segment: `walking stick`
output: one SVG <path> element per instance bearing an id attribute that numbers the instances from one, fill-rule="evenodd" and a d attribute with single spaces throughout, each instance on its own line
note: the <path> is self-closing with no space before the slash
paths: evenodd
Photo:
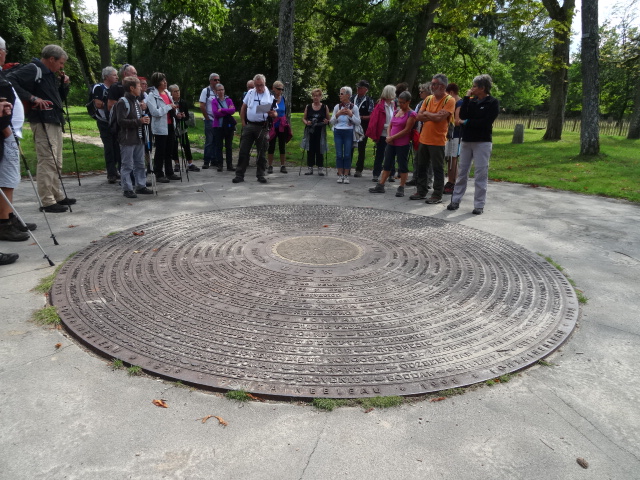
<path id="1" fill-rule="evenodd" d="M 152 189 L 157 197 L 158 194 L 157 191 L 156 177 L 155 170 L 151 168 L 151 158 L 152 144 L 149 129 L 149 124 L 145 124 L 143 129 L 145 137 L 145 145 L 146 149 L 145 153 L 145 157 L 148 161 L 147 162 L 147 174 L 151 173 L 152 177 Z"/>
<path id="2" fill-rule="evenodd" d="M 16 217 L 24 228 L 25 228 L 31 237 L 35 242 L 43 253 L 44 257 L 48 262 L 51 267 L 55 265 L 46 253 L 32 232 L 27 227 L 24 221 L 15 208 L 15 207 L 9 200 L 2 189 L 0 189 L 0 192 L 5 201 L 12 209 Z"/>
<path id="3" fill-rule="evenodd" d="M 190 182 L 186 158 L 184 150 L 183 142 L 182 141 L 183 135 L 186 135 L 186 132 L 184 128 L 184 121 L 185 120 L 181 119 L 179 124 L 181 132 L 185 132 L 180 135 L 176 135 L 176 140 L 179 144 L 181 156 L 181 163 L 186 173 L 187 181 Z M 180 172 L 181 180 L 182 182 L 182 172 Z M 176 134 L 178 131 L 176 129 Z"/>
<path id="4" fill-rule="evenodd" d="M 66 200 L 68 197 L 62 178 L 60 166 L 58 165 L 49 136 L 47 131 L 46 126 L 42 117 L 42 112 L 40 109 L 39 114 L 41 125 L 45 134 L 54 163 L 62 189 Z M 72 210 L 70 203 L 68 206 L 70 214 Z"/>
<path id="5" fill-rule="evenodd" d="M 11 126 L 11 130 L 18 147 L 19 154 L 23 162 L 31 183 L 40 208 L 44 216 L 47 225 L 49 229 L 51 234 L 50 239 L 51 237 L 55 245 L 59 245 L 59 244 L 53 232 L 49 223 L 48 218 L 44 209 L 34 181 L 28 163 L 24 154 L 18 137 L 12 125 Z"/>
<path id="6" fill-rule="evenodd" d="M 64 101 L 66 110 L 66 117 L 69 128 L 70 135 L 72 144 L 72 148 L 76 169 L 77 178 L 79 186 L 81 186 L 78 163 L 76 154 L 75 143 L 73 136 L 68 106 L 67 100 L 65 97 Z"/>

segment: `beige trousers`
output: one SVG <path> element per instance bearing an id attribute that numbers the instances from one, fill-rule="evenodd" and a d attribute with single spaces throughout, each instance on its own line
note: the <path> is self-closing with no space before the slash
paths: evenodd
<path id="1" fill-rule="evenodd" d="M 62 173 L 62 147 L 63 143 L 62 132 L 62 126 L 48 123 L 29 123 L 33 133 L 38 161 L 37 168 L 37 182 L 38 192 L 43 206 L 50 206 L 66 198 L 60 187 L 60 183 L 58 175 L 58 170 Z M 58 168 L 55 166 L 57 161 Z"/>

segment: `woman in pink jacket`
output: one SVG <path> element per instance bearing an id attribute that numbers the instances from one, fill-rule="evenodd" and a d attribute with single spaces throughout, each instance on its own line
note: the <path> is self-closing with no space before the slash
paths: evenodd
<path id="1" fill-rule="evenodd" d="M 213 117 L 213 130 L 217 152 L 216 157 L 218 160 L 217 169 L 218 173 L 223 171 L 223 141 L 226 154 L 227 171 L 235 171 L 232 162 L 232 147 L 233 137 L 236 126 L 236 120 L 232 117 L 236 110 L 232 100 L 225 94 L 225 89 L 223 85 L 218 83 L 215 90 L 215 97 L 212 98 L 211 102 Z"/>

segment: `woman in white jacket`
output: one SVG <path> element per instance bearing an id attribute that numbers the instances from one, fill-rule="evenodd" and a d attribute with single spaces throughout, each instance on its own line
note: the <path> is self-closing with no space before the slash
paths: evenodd
<path id="1" fill-rule="evenodd" d="M 178 107 L 173 101 L 166 91 L 167 87 L 167 83 L 166 76 L 162 73 L 156 72 L 151 75 L 152 88 L 148 89 L 147 107 L 152 117 L 151 122 L 151 129 L 155 139 L 154 171 L 157 181 L 161 183 L 169 183 L 170 180 L 180 180 L 180 177 L 173 173 L 173 163 L 171 158 L 171 154 L 175 140 L 174 124 L 175 116 L 175 112 Z"/>

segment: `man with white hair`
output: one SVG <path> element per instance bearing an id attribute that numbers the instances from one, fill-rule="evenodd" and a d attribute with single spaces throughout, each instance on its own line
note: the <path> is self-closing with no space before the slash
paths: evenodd
<path id="1" fill-rule="evenodd" d="M 270 127 L 270 118 L 276 117 L 277 113 L 273 108 L 274 98 L 266 87 L 266 79 L 264 75 L 258 73 L 254 78 L 254 88 L 248 92 L 243 101 L 240 114 L 243 128 L 240 143 L 238 162 L 236 170 L 236 176 L 232 181 L 236 183 L 243 182 L 246 170 L 248 166 L 251 149 L 255 143 L 257 151 L 257 180 L 261 183 L 267 183 L 265 173 L 267 161 L 265 155 L 267 147 Z"/>
<path id="2" fill-rule="evenodd" d="M 208 169 L 210 165 L 222 168 L 222 159 L 216 159 L 215 139 L 213 127 L 213 117 L 211 101 L 216 97 L 216 87 L 220 82 L 220 75 L 216 73 L 212 73 L 209 77 L 210 85 L 204 88 L 201 93 L 199 100 L 200 109 L 204 119 L 205 144 L 204 148 L 203 169 Z"/>
<path id="3" fill-rule="evenodd" d="M 26 116 L 33 134 L 38 159 L 37 170 L 37 186 L 42 205 L 41 209 L 50 213 L 58 213 L 68 211 L 68 206 L 76 203 L 75 199 L 66 197 L 61 186 L 59 176 L 62 171 L 62 156 L 64 115 L 63 102 L 68 93 L 70 79 L 62 70 L 68 58 L 67 54 L 59 45 L 48 45 L 43 48 L 40 59 L 35 58 L 28 64 L 7 74 L 7 78 L 13 85 L 21 100 L 32 106 Z"/>

